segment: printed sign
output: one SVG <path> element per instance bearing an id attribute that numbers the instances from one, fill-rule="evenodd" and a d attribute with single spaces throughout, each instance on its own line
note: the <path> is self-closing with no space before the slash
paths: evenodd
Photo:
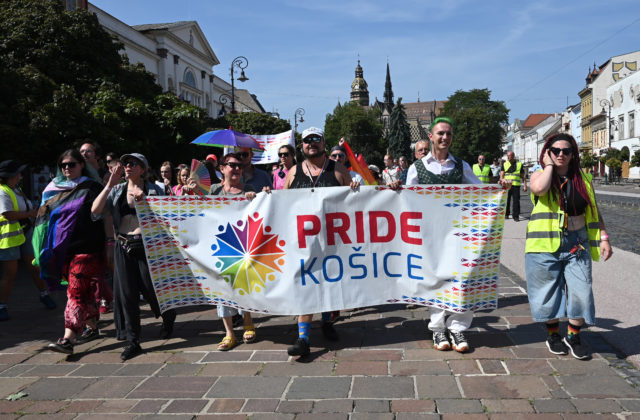
<path id="1" fill-rule="evenodd" d="M 262 151 L 254 150 L 254 155 L 252 159 L 252 164 L 262 164 L 275 163 L 279 162 L 278 151 L 281 146 L 289 144 L 295 148 L 295 141 L 292 130 L 278 134 L 264 135 L 250 135 L 265 149 Z"/>

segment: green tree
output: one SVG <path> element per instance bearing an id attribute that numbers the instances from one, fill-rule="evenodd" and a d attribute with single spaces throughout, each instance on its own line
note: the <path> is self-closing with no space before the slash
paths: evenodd
<path id="1" fill-rule="evenodd" d="M 377 110 L 368 110 L 357 104 L 348 102 L 343 105 L 337 105 L 332 114 L 327 114 L 325 122 L 325 137 L 328 147 L 336 146 L 342 137 L 345 137 L 354 152 L 362 154 L 369 163 L 381 164 L 385 153 L 386 147 L 383 140 L 383 126 L 379 118 L 381 113 Z"/>
<path id="2" fill-rule="evenodd" d="M 485 153 L 490 156 L 501 156 L 501 142 L 504 135 L 503 125 L 508 123 L 509 110 L 503 101 L 494 101 L 490 99 L 491 93 L 488 89 L 473 89 L 469 91 L 459 90 L 449 97 L 440 115 L 447 116 L 453 120 L 453 130 L 454 138 L 451 148 L 451 153 L 470 163 L 476 162 L 479 153 Z"/>
<path id="3" fill-rule="evenodd" d="M 597 160 L 596 156 L 590 153 L 584 152 L 583 153 L 580 160 L 580 164 L 582 168 L 586 168 L 591 169 L 596 165 L 597 161 Z"/>
<path id="4" fill-rule="evenodd" d="M 284 120 L 265 114 L 249 112 L 241 112 L 243 113 L 229 114 L 215 120 L 210 124 L 217 129 L 227 129 L 231 127 L 236 131 L 245 133 L 258 135 L 275 134 L 291 130 L 291 124 Z"/>
<path id="5" fill-rule="evenodd" d="M 640 150 L 636 150 L 632 158 L 631 159 L 631 166 L 640 167 Z"/>
<path id="6" fill-rule="evenodd" d="M 411 140 L 410 127 L 406 116 L 405 109 L 401 102 L 403 98 L 398 98 L 397 102 L 391 113 L 390 117 L 389 132 L 387 136 L 389 151 L 394 158 L 398 158 L 401 156 L 405 156 L 406 158 L 411 160 L 412 155 L 411 148 Z"/>

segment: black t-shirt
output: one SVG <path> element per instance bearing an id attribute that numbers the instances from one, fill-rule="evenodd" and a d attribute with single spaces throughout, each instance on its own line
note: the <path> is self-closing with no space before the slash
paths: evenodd
<path id="1" fill-rule="evenodd" d="M 103 187 L 98 182 L 92 182 L 86 198 L 77 215 L 74 229 L 70 241 L 68 251 L 68 255 L 104 253 L 105 240 L 106 238 L 104 228 L 103 219 L 92 221 L 91 216 L 91 207 L 94 200 L 100 193 Z"/>
<path id="2" fill-rule="evenodd" d="M 570 179 L 565 178 L 561 177 L 562 195 L 562 205 L 566 213 L 570 216 L 576 216 L 584 214 L 588 203 L 580 193 L 574 189 Z M 568 181 L 565 183 L 564 181 Z"/>
<path id="3" fill-rule="evenodd" d="M 325 170 L 312 180 L 308 175 L 304 173 L 302 166 L 304 162 L 298 163 L 296 168 L 296 172 L 293 180 L 290 186 L 291 189 L 302 188 L 313 188 L 315 183 L 315 187 L 324 187 L 341 186 L 341 184 L 335 176 L 335 162 L 327 157 L 328 161 Z"/>

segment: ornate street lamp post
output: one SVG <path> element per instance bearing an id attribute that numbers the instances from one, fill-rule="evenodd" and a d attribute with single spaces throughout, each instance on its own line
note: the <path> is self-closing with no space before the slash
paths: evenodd
<path id="1" fill-rule="evenodd" d="M 230 68 L 231 78 L 232 91 L 231 98 L 231 103 L 232 113 L 236 114 L 235 103 L 235 98 L 234 75 L 234 67 L 240 68 L 241 72 L 240 76 L 238 79 L 241 83 L 249 80 L 245 75 L 244 70 L 248 65 L 248 59 L 243 56 L 238 56 L 233 60 Z"/>
<path id="2" fill-rule="evenodd" d="M 220 95 L 219 100 L 219 101 L 222 105 L 222 107 L 218 114 L 220 116 L 226 115 L 226 111 L 224 109 L 224 105 L 227 105 L 232 102 L 232 97 L 225 93 L 224 93 Z"/>
<path id="3" fill-rule="evenodd" d="M 300 123 L 304 122 L 303 115 L 305 114 L 305 110 L 302 108 L 297 108 L 294 115 L 294 137 L 297 130 L 298 120 Z"/>

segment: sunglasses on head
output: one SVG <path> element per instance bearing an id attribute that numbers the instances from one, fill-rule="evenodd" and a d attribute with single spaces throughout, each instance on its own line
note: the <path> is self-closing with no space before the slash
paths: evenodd
<path id="1" fill-rule="evenodd" d="M 302 140 L 303 143 L 308 144 L 312 143 L 313 142 L 318 143 L 322 141 L 322 137 L 314 136 L 308 136 Z"/>
<path id="2" fill-rule="evenodd" d="M 249 157 L 250 155 L 250 153 L 248 152 L 238 152 L 237 155 L 243 158 Z"/>
<path id="3" fill-rule="evenodd" d="M 287 157 L 291 154 L 288 152 L 280 152 L 282 153 L 278 153 L 278 155 L 280 158 L 285 157 Z"/>
<path id="4" fill-rule="evenodd" d="M 570 147 L 566 148 L 562 148 L 550 147 L 549 149 L 554 155 L 558 156 L 560 153 L 561 152 L 566 156 L 572 154 L 573 149 Z"/>
<path id="5" fill-rule="evenodd" d="M 63 169 L 69 168 L 70 169 L 74 169 L 78 163 L 78 162 L 73 161 L 71 162 L 63 162 L 60 164 L 60 168 Z"/>
<path id="6" fill-rule="evenodd" d="M 343 153 L 335 153 L 330 155 L 330 158 L 334 159 L 343 158 L 345 157 L 345 154 Z"/>
<path id="7" fill-rule="evenodd" d="M 233 162 L 231 163 L 225 163 L 224 166 L 227 166 L 231 168 L 232 169 L 240 169 L 242 164 Z"/>

